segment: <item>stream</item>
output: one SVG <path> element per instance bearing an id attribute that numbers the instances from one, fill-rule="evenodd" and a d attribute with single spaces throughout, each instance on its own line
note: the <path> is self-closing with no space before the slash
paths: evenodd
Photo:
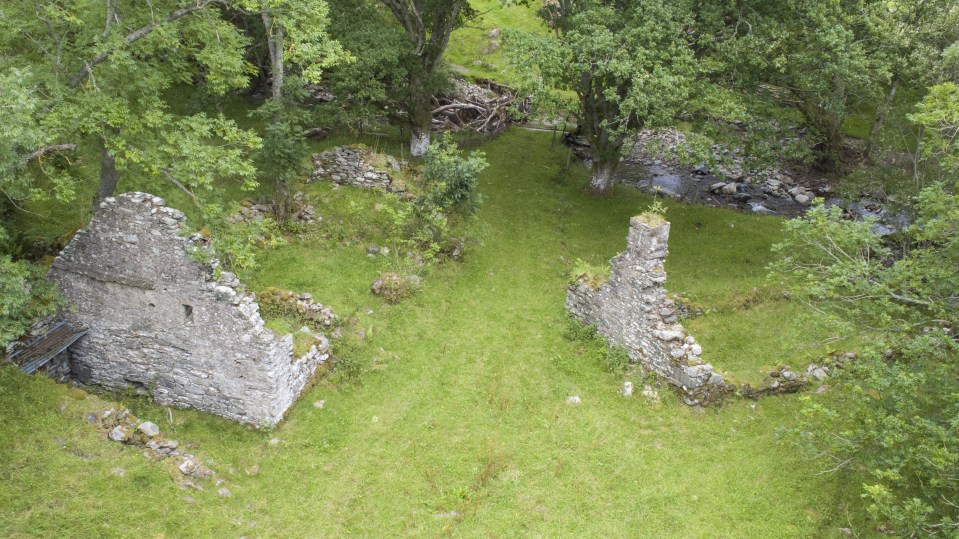
<path id="1" fill-rule="evenodd" d="M 772 170 L 743 174 L 735 181 L 717 174 L 703 166 L 693 168 L 683 167 L 646 155 L 637 143 L 632 153 L 621 161 L 614 177 L 617 183 L 634 187 L 645 192 L 655 192 L 681 201 L 717 207 L 732 208 L 742 211 L 793 218 L 803 215 L 814 198 L 823 198 L 827 207 L 840 206 L 849 218 L 858 220 L 875 219 L 872 231 L 881 236 L 888 236 L 904 230 L 910 223 L 909 215 L 905 211 L 892 208 L 880 201 L 866 197 L 850 201 L 836 196 L 828 184 L 818 188 L 809 189 L 799 184 L 788 173 Z M 588 148 L 582 141 L 567 139 L 567 143 L 588 168 L 591 164 Z"/>

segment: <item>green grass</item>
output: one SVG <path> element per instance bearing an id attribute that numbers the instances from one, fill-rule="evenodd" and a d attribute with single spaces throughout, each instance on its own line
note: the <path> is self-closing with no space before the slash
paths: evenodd
<path id="1" fill-rule="evenodd" d="M 479 185 L 485 200 L 478 217 L 489 226 L 485 244 L 473 250 L 462 264 L 450 264 L 427 276 L 420 291 L 404 304 L 387 305 L 367 291 L 382 261 L 367 257 L 363 244 L 312 236 L 268 254 L 261 268 L 244 277 L 253 285 L 270 284 L 308 292 L 348 316 L 359 308 L 356 324 L 367 336 L 355 353 L 372 367 L 354 383 L 318 385 L 306 393 L 279 428 L 262 432 L 195 411 L 165 409 L 136 399 L 128 402 L 139 417 L 157 422 L 170 437 L 198 444 L 196 452 L 226 479 L 232 498 L 220 498 L 211 484 L 203 491 L 180 491 L 160 465 L 147 461 L 136 450 L 110 442 L 83 421 L 85 414 L 107 405 L 40 377 L 27 377 L 9 367 L 0 370 L 0 535 L 94 537 L 344 537 L 517 537 L 838 537 L 840 526 L 863 532 L 853 485 L 823 474 L 795 447 L 777 442 L 777 429 L 797 424 L 800 404 L 795 397 L 733 402 L 698 414 L 665 389 L 659 404 L 618 396 L 623 377 L 607 373 L 583 344 L 566 340 L 563 304 L 568 268 L 577 259 L 601 261 L 624 248 L 629 217 L 644 210 L 650 198 L 625 189 L 606 199 L 584 195 L 585 171 L 562 171 L 566 150 L 549 146 L 549 135 L 513 130 L 483 148 L 491 162 Z M 671 203 L 666 217 L 672 222 L 668 288 L 719 310 L 692 323 L 713 362 L 734 355 L 752 358 L 780 328 L 765 325 L 770 317 L 786 322 L 791 304 L 759 293 L 759 303 L 750 303 L 751 288 L 763 284 L 769 245 L 780 236 L 777 219 Z M 720 352 L 727 328 L 743 334 L 735 351 Z M 763 356 L 739 366 L 748 371 L 773 358 Z M 579 395 L 584 403 L 574 407 L 564 403 L 567 395 Z M 343 188 L 344 201 L 369 197 Z M 321 398 L 327 403 L 321 410 L 310 404 Z"/>
<path id="2" fill-rule="evenodd" d="M 508 48 L 505 33 L 510 31 L 519 32 L 545 32 L 546 28 L 536 13 L 538 3 L 532 2 L 528 5 L 514 5 L 503 8 L 501 0 L 475 0 L 469 3 L 482 15 L 464 27 L 456 30 L 451 38 L 444 57 L 453 67 L 454 71 L 471 78 L 486 78 L 507 84 L 515 84 L 518 80 L 517 75 L 510 64 L 507 52 Z M 489 53 L 485 52 L 491 41 L 497 42 L 500 46 L 495 52 Z M 505 31 L 495 38 L 489 38 L 488 34 L 493 28 Z"/>

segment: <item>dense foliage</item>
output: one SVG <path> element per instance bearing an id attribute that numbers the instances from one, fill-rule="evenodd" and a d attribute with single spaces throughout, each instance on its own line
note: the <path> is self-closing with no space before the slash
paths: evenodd
<path id="1" fill-rule="evenodd" d="M 825 460 L 830 471 L 850 469 L 866 475 L 863 494 L 871 501 L 869 512 L 889 528 L 906 535 L 953 535 L 959 527 L 959 490 L 956 483 L 959 472 L 959 352 L 956 330 L 959 320 L 959 182 L 954 165 L 959 150 L 953 138 L 959 106 L 954 85 L 934 88 L 912 118 L 927 129 L 921 146 L 925 155 L 942 163 L 944 178 L 922 189 L 911 205 L 913 222 L 895 245 L 873 233 L 871 221 L 859 222 L 843 219 L 839 208 L 815 207 L 802 218 L 786 222 L 789 239 L 777 247 L 783 258 L 774 267 L 799 297 L 808 302 L 845 336 L 868 335 L 870 342 L 857 359 L 834 370 L 835 385 L 826 398 L 809 400 L 806 424 L 799 434 L 801 442 Z"/>
<path id="2" fill-rule="evenodd" d="M 552 30 L 552 35 L 526 34 L 515 36 L 516 58 L 530 73 L 539 77 L 538 102 L 562 100 L 564 91 L 574 93 L 578 102 L 565 104 L 575 113 L 579 128 L 590 143 L 593 160 L 593 190 L 604 191 L 610 189 L 616 167 L 630 137 L 637 129 L 667 125 L 672 122 L 690 96 L 698 67 L 690 39 L 691 7 L 687 2 L 649 2 L 627 3 L 586 0 L 565 0 L 546 4 L 541 13 Z"/>

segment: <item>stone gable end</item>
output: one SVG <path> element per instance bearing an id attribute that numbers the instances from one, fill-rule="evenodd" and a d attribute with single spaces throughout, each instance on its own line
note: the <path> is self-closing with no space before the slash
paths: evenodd
<path id="1" fill-rule="evenodd" d="M 718 398 L 730 389 L 720 374 L 713 371 L 712 366 L 703 362 L 701 357 L 702 349 L 686 332 L 679 322 L 675 305 L 667 296 L 664 263 L 668 250 L 669 223 L 657 217 L 644 215 L 631 218 L 626 250 L 612 259 L 609 280 L 595 289 L 584 283 L 575 283 L 568 288 L 565 308 L 582 324 L 591 325 L 612 344 L 624 348 L 632 359 L 682 390 L 687 404 L 701 404 Z"/>
<path id="2" fill-rule="evenodd" d="M 146 193 L 129 193 L 105 200 L 88 226 L 79 232 L 54 261 L 48 277 L 57 284 L 72 306 L 68 318 L 90 331 L 71 350 L 71 373 L 81 382 L 119 391 L 131 388 L 151 395 L 159 404 L 193 408 L 257 426 L 272 426 L 279 422 L 322 363 L 328 359 L 328 350 L 313 348 L 302 357 L 293 358 L 292 336 L 278 337 L 265 327 L 253 296 L 243 293 L 239 282 L 225 271 L 220 283 L 214 280 L 213 263 L 200 262 L 191 252 L 207 247 L 183 234 L 184 214 L 164 205 L 164 200 Z"/>

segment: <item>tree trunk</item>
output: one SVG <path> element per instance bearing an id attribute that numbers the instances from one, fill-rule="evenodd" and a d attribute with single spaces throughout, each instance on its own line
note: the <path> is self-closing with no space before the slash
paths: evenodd
<path id="1" fill-rule="evenodd" d="M 284 78 L 284 48 L 285 30 L 282 25 L 278 25 L 274 26 L 271 14 L 265 9 L 261 14 L 267 39 L 268 48 L 271 66 L 271 95 L 274 100 L 279 101 L 282 97 Z"/>
<path id="2" fill-rule="evenodd" d="M 281 179 L 277 179 L 275 183 L 275 188 L 274 213 L 276 222 L 281 225 L 285 225 L 290 215 L 290 190 L 287 182 Z"/>
<path id="3" fill-rule="evenodd" d="M 892 82 L 883 105 L 878 110 L 874 123 L 873 123 L 864 153 L 867 160 L 872 161 L 873 152 L 877 142 L 878 136 L 886 117 L 891 109 L 900 83 L 900 78 L 897 73 L 893 78 Z"/>
<path id="4" fill-rule="evenodd" d="M 120 175 L 119 171 L 116 166 L 116 161 L 115 157 L 110 151 L 105 142 L 104 144 L 101 156 L 101 167 L 99 184 L 92 203 L 92 209 L 95 213 L 101 202 L 106 198 L 114 195 L 117 187 Z"/>
<path id="5" fill-rule="evenodd" d="M 592 176 L 589 186 L 589 190 L 597 194 L 604 194 L 609 192 L 612 188 L 614 181 L 614 176 L 618 163 L 618 158 L 601 157 L 597 155 L 594 158 L 592 165 Z"/>
<path id="6" fill-rule="evenodd" d="M 410 85 L 409 108 L 410 152 L 411 156 L 424 156 L 430 143 L 430 131 L 432 124 L 432 110 L 431 95 L 427 92 L 425 82 L 427 75 L 422 73 L 411 74 Z"/>
<path id="7" fill-rule="evenodd" d="M 426 154 L 430 143 L 430 135 L 429 130 L 423 131 L 419 131 L 415 128 L 412 128 L 410 136 L 410 152 L 411 156 L 422 156 Z"/>

